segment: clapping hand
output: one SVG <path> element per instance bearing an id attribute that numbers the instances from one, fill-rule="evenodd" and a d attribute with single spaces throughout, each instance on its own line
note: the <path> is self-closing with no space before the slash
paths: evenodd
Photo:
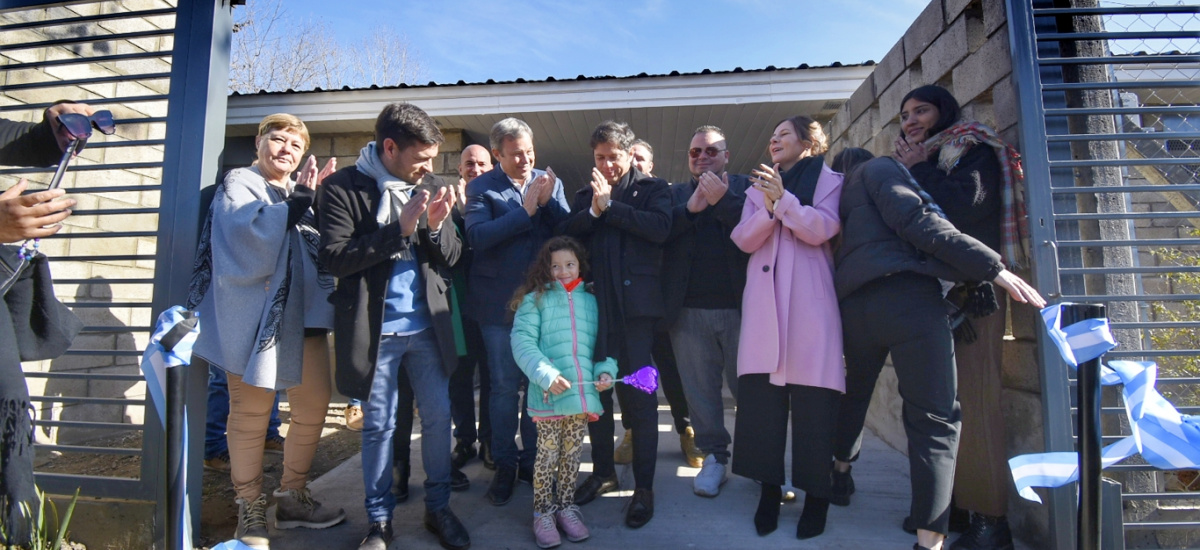
<path id="1" fill-rule="evenodd" d="M 593 178 L 590 184 L 593 191 L 592 207 L 598 214 L 606 211 L 610 200 L 612 187 L 604 176 L 597 168 L 593 168 L 592 174 Z"/>
<path id="2" fill-rule="evenodd" d="M 526 186 L 522 200 L 522 204 L 528 215 L 531 217 L 535 215 L 539 204 L 540 198 L 544 184 L 544 177 L 538 177 L 529 182 Z"/>
<path id="3" fill-rule="evenodd" d="M 398 221 L 401 227 L 401 236 L 408 237 L 414 234 L 422 214 L 426 212 L 429 199 L 429 192 L 423 189 L 415 192 L 409 201 L 403 205 L 400 216 Z"/>
<path id="4" fill-rule="evenodd" d="M 768 212 L 773 213 L 775 204 L 783 195 L 784 188 L 779 170 L 779 165 L 777 162 L 772 168 L 762 163 L 759 168 L 752 171 L 751 178 L 754 187 L 758 188 L 764 195 L 764 202 Z"/>
<path id="5" fill-rule="evenodd" d="M 538 198 L 538 206 L 545 206 L 551 198 L 557 181 L 557 178 L 551 167 L 547 167 L 546 172 L 537 179 L 543 180 L 542 185 L 539 189 Z"/>
<path id="6" fill-rule="evenodd" d="M 703 211 L 708 207 L 709 203 L 708 199 L 705 194 L 705 187 L 698 184 L 687 202 L 686 207 L 688 211 L 694 214 Z"/>
<path id="7" fill-rule="evenodd" d="M 444 220 L 448 217 L 454 205 L 454 193 L 445 187 L 440 187 L 437 193 L 432 199 L 428 206 L 428 222 L 430 231 L 435 232 L 439 231 Z"/>
<path id="8" fill-rule="evenodd" d="M 928 156 L 928 152 L 923 142 L 914 144 L 902 138 L 898 138 L 895 142 L 895 150 L 892 156 L 907 168 L 911 168 L 916 164 L 927 160 Z"/>
<path id="9" fill-rule="evenodd" d="M 706 172 L 700 176 L 698 187 L 705 190 L 704 195 L 709 206 L 715 205 L 725 194 L 728 190 L 729 185 L 727 173 L 723 172 L 720 177 L 711 172 Z"/>

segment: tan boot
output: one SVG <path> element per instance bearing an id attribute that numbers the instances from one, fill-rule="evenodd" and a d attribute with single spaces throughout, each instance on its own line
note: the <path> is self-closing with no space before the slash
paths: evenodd
<path id="1" fill-rule="evenodd" d="M 614 463 L 619 464 L 630 464 L 633 458 L 632 437 L 632 429 L 627 429 L 624 434 L 624 438 L 618 447 L 614 450 Z"/>
<path id="2" fill-rule="evenodd" d="M 699 468 L 703 466 L 705 455 L 695 446 L 695 435 L 692 427 L 688 426 L 683 433 L 680 434 L 680 444 L 682 452 L 688 465 L 693 468 Z"/>
<path id="3" fill-rule="evenodd" d="M 364 418 L 362 407 L 350 405 L 345 408 L 344 415 L 346 427 L 352 431 L 362 431 Z"/>

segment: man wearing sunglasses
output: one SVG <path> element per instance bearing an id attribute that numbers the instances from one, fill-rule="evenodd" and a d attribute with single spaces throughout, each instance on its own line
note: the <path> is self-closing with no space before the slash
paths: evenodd
<path id="1" fill-rule="evenodd" d="M 695 445 L 704 456 L 700 472 L 694 480 L 694 492 L 699 496 L 716 497 L 726 479 L 731 437 L 724 423 L 722 376 L 736 399 L 737 392 L 737 360 L 741 302 L 749 256 L 738 249 L 730 238 L 731 231 L 739 223 L 749 181 L 746 176 L 728 174 L 725 170 L 730 155 L 724 134 L 718 127 L 706 125 L 696 129 L 688 150 L 688 166 L 693 177 L 690 182 L 671 185 L 672 232 L 664 247 L 663 292 L 667 309 L 662 323 L 669 331 L 695 434 Z"/>
<path id="2" fill-rule="evenodd" d="M 0 119 L 0 165 L 45 167 L 58 163 L 71 140 L 68 130 L 57 121 L 61 114 L 75 113 L 90 117 L 93 111 L 90 106 L 63 100 L 45 110 L 42 123 L 21 122 Z M 27 186 L 23 178 L 19 183 L 0 194 L 0 243 L 19 242 L 26 239 L 45 237 L 55 233 L 62 227 L 58 224 L 70 215 L 70 208 L 75 205 L 75 200 L 62 197 L 66 192 L 58 188 L 22 196 Z"/>

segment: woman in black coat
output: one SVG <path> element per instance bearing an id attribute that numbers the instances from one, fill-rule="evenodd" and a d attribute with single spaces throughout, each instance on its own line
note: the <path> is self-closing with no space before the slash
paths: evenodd
<path id="1" fill-rule="evenodd" d="M 1021 172 L 1015 150 L 999 139 L 994 130 L 980 123 L 964 120 L 958 103 L 948 90 L 932 84 L 914 89 L 903 98 L 900 115 L 902 126 L 893 157 L 906 166 L 917 182 L 943 210 L 953 226 L 1001 254 L 1005 265 L 1012 267 L 1026 263 L 1018 232 L 1017 213 Z M 971 511 L 970 528 L 952 545 L 952 549 L 975 550 L 1001 550 L 1012 546 L 1011 533 L 1005 517 L 1012 484 L 1008 466 L 1004 415 L 1001 399 L 1002 342 L 1005 332 L 1007 301 L 999 295 L 997 311 L 987 316 L 963 320 L 965 330 L 956 330 L 955 350 L 959 399 L 962 409 L 962 433 L 955 471 L 954 498 L 956 506 Z"/>
<path id="2" fill-rule="evenodd" d="M 1014 300 L 1042 307 L 1045 301 L 1032 287 L 1003 267 L 999 254 L 954 227 L 899 162 L 888 157 L 871 160 L 871 154 L 861 149 L 848 149 L 834 158 L 833 169 L 846 174 L 839 212 L 842 219 L 842 242 L 835 254 L 835 283 L 842 315 L 847 379 L 835 436 L 835 485 L 849 483 L 849 463 L 857 456 L 866 412 L 877 377 L 889 353 L 899 382 L 899 392 L 904 401 L 903 420 L 908 440 L 912 488 L 911 521 L 918 530 L 916 549 L 941 549 L 946 531 L 960 427 L 952 336 L 940 281 L 992 281 L 1007 291 Z"/>

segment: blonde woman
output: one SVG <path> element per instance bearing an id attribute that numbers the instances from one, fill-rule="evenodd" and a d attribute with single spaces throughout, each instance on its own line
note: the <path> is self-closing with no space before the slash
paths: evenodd
<path id="1" fill-rule="evenodd" d="M 327 298 L 333 288 L 333 279 L 316 260 L 318 240 L 311 209 L 319 182 L 335 168 L 332 159 L 319 174 L 316 159 L 310 156 L 295 181 L 291 180 L 311 142 L 304 122 L 290 114 L 275 114 L 263 118 L 255 141 L 256 161 L 251 167 L 231 170 L 218 187 L 203 229 L 188 304 L 200 313 L 202 328 L 194 353 L 227 373 L 231 404 L 227 432 L 232 479 L 239 508 L 236 538 L 256 550 L 269 550 L 267 527 L 268 496 L 262 492 L 264 441 L 276 390 L 287 390 L 292 418 L 284 448 L 283 472 L 279 490 L 275 492 L 275 528 L 325 528 L 341 522 L 346 514 L 340 509 L 329 509 L 312 499 L 307 488 L 307 478 L 330 399 L 330 369 L 326 335 L 332 326 L 333 312 Z"/>

